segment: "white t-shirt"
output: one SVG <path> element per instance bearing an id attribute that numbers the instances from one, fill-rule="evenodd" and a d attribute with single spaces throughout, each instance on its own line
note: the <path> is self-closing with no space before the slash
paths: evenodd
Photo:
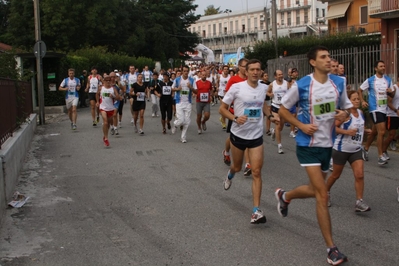
<path id="1" fill-rule="evenodd" d="M 260 84 L 255 88 L 248 85 L 247 81 L 243 81 L 232 85 L 224 97 L 222 101 L 228 105 L 234 102 L 234 114 L 239 117 L 243 115 L 247 115 L 247 120 L 242 126 L 235 123 L 232 124 L 231 131 L 237 137 L 247 140 L 253 140 L 262 137 L 263 133 L 263 107 L 267 89 L 264 84 Z"/>
<path id="2" fill-rule="evenodd" d="M 110 96 L 112 95 L 114 99 L 115 96 L 114 89 L 113 87 L 109 88 L 102 87 L 100 93 L 100 110 L 109 111 L 111 111 L 115 109 L 114 106 L 114 101 Z"/>
<path id="3" fill-rule="evenodd" d="M 98 76 L 89 76 L 89 84 L 90 82 L 89 89 L 89 93 L 97 93 L 98 89 L 101 84 L 100 79 L 99 81 Z"/>
<path id="4" fill-rule="evenodd" d="M 227 77 L 225 77 L 222 75 L 220 75 L 219 78 L 219 86 L 218 95 L 220 96 L 224 96 L 225 94 L 226 86 L 230 78 L 230 75 L 227 75 Z"/>

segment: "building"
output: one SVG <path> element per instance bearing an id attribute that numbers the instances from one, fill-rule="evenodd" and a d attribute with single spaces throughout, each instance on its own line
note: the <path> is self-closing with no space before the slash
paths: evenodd
<path id="1" fill-rule="evenodd" d="M 200 36 L 202 44 L 214 51 L 215 56 L 215 60 L 220 62 L 225 61 L 226 55 L 236 54 L 239 47 L 250 47 L 260 40 L 268 40 L 272 38 L 272 32 L 271 5 L 266 7 L 262 7 L 238 11 L 232 11 L 227 9 L 223 12 L 219 14 L 207 16 L 202 16 L 196 23 L 191 25 L 189 29 L 191 32 L 195 32 Z M 325 18 L 327 10 L 327 4 L 316 0 L 275 0 L 277 4 L 276 20 L 277 36 L 301 37 L 307 35 L 319 35 L 328 29 Z"/>
<path id="2" fill-rule="evenodd" d="M 323 2 L 328 2 L 328 10 L 326 18 L 328 21 L 329 33 L 331 34 L 352 32 L 354 33 L 365 34 L 376 33 L 380 34 L 381 30 L 381 20 L 378 18 L 373 18 L 369 16 L 369 8 L 367 0 L 323 0 Z"/>

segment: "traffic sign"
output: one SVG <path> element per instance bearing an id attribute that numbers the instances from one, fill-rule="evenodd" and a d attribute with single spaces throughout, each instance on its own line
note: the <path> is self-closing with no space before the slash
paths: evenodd
<path id="1" fill-rule="evenodd" d="M 42 58 L 45 56 L 47 49 L 46 51 L 46 46 L 44 42 L 42 41 L 37 41 L 34 46 L 34 54 L 36 58 Z"/>

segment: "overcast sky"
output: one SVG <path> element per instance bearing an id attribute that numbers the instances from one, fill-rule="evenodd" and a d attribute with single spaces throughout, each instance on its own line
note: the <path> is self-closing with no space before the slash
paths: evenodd
<path id="1" fill-rule="evenodd" d="M 264 7 L 266 2 L 266 0 L 229 0 L 231 1 L 225 0 L 195 0 L 194 4 L 198 5 L 198 7 L 195 13 L 203 15 L 204 14 L 204 10 L 210 5 L 212 5 L 216 8 L 220 7 L 221 12 L 222 11 L 226 9 L 231 9 L 229 10 L 235 11 L 246 10 L 247 8 L 247 2 L 248 4 L 248 8 L 251 9 L 251 8 Z"/>

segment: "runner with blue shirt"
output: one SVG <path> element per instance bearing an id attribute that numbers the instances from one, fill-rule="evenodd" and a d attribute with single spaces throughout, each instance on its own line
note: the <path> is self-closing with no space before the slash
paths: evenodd
<path id="1" fill-rule="evenodd" d="M 345 79 L 334 75 L 329 75 L 331 67 L 331 59 L 327 48 L 322 46 L 312 47 L 307 56 L 310 64 L 314 68 L 314 72 L 294 83 L 282 99 L 279 115 L 289 123 L 299 128 L 296 138 L 297 148 L 296 153 L 301 166 L 305 167 L 309 180 L 309 184 L 300 186 L 287 192 L 280 188 L 276 190 L 275 195 L 278 203 L 277 208 L 280 215 L 284 217 L 288 216 L 288 206 L 291 200 L 299 198 L 316 198 L 316 208 L 318 223 L 327 247 L 327 263 L 337 265 L 347 261 L 347 257 L 339 251 L 334 242 L 332 237 L 331 220 L 327 204 L 328 194 L 325 180 L 329 167 L 335 133 L 335 120 L 344 121 L 350 114 L 347 109 L 353 107 L 347 96 Z M 297 119 L 288 111 L 297 103 L 299 109 Z"/>

